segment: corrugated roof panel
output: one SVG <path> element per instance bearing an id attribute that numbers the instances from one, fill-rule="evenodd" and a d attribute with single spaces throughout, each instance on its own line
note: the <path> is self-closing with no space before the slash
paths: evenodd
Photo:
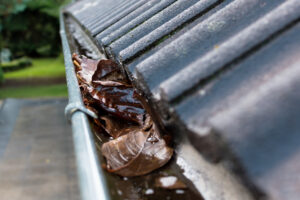
<path id="1" fill-rule="evenodd" d="M 133 12 L 131 13 L 126 17 L 120 20 L 103 31 L 96 36 L 96 38 L 101 45 L 107 45 L 108 43 L 104 44 L 102 41 L 102 38 L 109 37 L 110 41 L 109 43 L 116 39 L 120 36 L 129 31 L 147 19 L 152 16 L 159 11 L 170 4 L 171 3 L 175 1 L 176 0 L 156 0 L 154 1 L 150 1 L 145 4 Z M 123 32 L 123 34 L 118 33 L 113 39 L 112 36 L 114 32 Z M 122 31 L 119 29 L 123 29 Z"/>
<path id="2" fill-rule="evenodd" d="M 131 30 L 144 22 L 154 15 L 161 11 L 162 10 L 176 1 L 177 0 L 163 0 L 158 3 L 157 4 L 150 8 L 141 15 L 132 20 L 125 25 L 121 27 L 120 27 L 116 30 L 109 32 L 109 29 L 114 26 L 112 26 L 107 29 L 95 37 L 100 45 L 104 48 L 108 46 L 111 43 L 119 38 L 123 35 L 127 33 Z"/>
<path id="3" fill-rule="evenodd" d="M 96 16 L 91 16 L 90 13 L 94 13 L 97 12 L 97 8 L 102 5 L 106 5 L 101 7 L 103 7 L 103 10 L 105 10 L 105 7 L 110 7 L 110 4 L 105 4 L 103 0 L 102 2 L 101 0 L 99 1 L 90 1 L 89 3 L 83 4 L 80 8 L 81 12 L 76 12 L 76 9 L 74 13 L 78 19 L 79 20 L 82 22 L 84 22 L 84 20 L 92 20 L 90 19 Z"/>
<path id="4" fill-rule="evenodd" d="M 182 26 L 186 23 L 187 23 L 194 18 L 200 15 L 202 15 L 206 12 L 212 7 L 218 3 L 219 3 L 218 0 L 202 0 L 191 6 L 182 12 L 180 13 L 175 17 L 171 19 L 167 22 L 158 27 L 150 33 L 146 35 L 123 50 L 119 53 L 119 60 L 123 62 L 123 63 L 127 61 L 127 60 L 131 60 L 144 50 L 151 48 L 154 44 L 154 43 L 176 30 L 177 28 Z"/>
<path id="5" fill-rule="evenodd" d="M 151 0 L 146 5 L 144 0 L 123 3 L 115 1 L 102 0 L 111 6 L 97 4 L 97 8 L 90 8 L 84 3 L 92 4 L 87 0 L 75 3 L 68 9 L 81 25 L 88 28 L 89 33 L 98 42 L 99 48 L 125 68 L 133 82 L 148 96 L 153 110 L 167 127 L 178 128 L 181 134 L 188 134 L 195 147 L 205 155 L 217 155 L 226 162 L 226 154 L 231 150 L 247 171 L 253 181 L 272 199 L 297 199 L 299 195 L 298 187 L 300 180 L 294 175 L 300 170 L 299 133 L 300 127 L 298 121 L 300 108 L 298 104 L 300 97 L 297 92 L 300 85 L 299 76 L 300 56 L 299 52 L 300 32 L 299 22 L 300 18 L 300 0 L 210 0 Z M 91 16 L 91 13 L 101 10 L 101 14 Z M 222 151 L 229 146 L 230 150 Z"/>
<path id="6" fill-rule="evenodd" d="M 187 1 L 183 0 L 179 0 L 169 6 L 146 21 L 138 26 L 109 45 L 106 49 L 108 55 L 115 57 L 117 60 L 119 52 L 127 47 L 144 36 L 148 34 L 177 15 L 178 14 L 194 4 L 198 2 L 198 0 L 193 0 Z"/>
<path id="7" fill-rule="evenodd" d="M 235 106 L 236 102 L 240 99 L 246 98 L 247 94 L 253 91 L 258 98 L 260 94 L 257 87 L 263 86 L 272 82 L 274 76 L 282 74 L 281 73 L 295 64 L 296 65 L 300 62 L 298 41 L 300 41 L 300 35 L 298 31 L 300 27 L 298 22 L 295 27 L 287 30 L 282 36 L 275 39 L 246 59 L 241 61 L 241 63 L 235 66 L 233 70 L 230 70 L 223 74 L 220 74 L 216 81 L 212 81 L 212 85 L 209 84 L 199 88 L 196 92 L 188 96 L 178 104 L 175 104 L 178 115 L 184 121 L 191 125 L 190 129 L 195 131 L 197 130 L 196 126 L 203 124 L 213 115 L 217 114 L 219 110 L 227 109 Z M 192 129 L 192 124 L 189 123 L 193 121 L 194 128 Z"/>
<path id="8" fill-rule="evenodd" d="M 116 3 L 110 4 L 105 3 L 101 4 L 98 4 L 98 6 L 94 8 L 97 11 L 93 12 L 92 11 L 89 13 L 93 13 L 92 17 L 91 14 L 87 15 L 88 17 L 85 19 L 80 19 L 80 21 L 85 27 L 89 27 L 98 22 L 106 19 L 110 19 L 108 18 L 111 17 L 115 15 L 123 9 L 126 9 L 126 6 L 131 5 L 131 1 L 134 1 L 132 0 L 126 0 L 124 1 L 118 0 L 118 6 L 114 6 L 116 5 Z M 106 9 L 103 8 L 106 7 Z M 98 11 L 101 10 L 101 12 Z"/>
<path id="9" fill-rule="evenodd" d="M 88 1 L 80 1 L 77 3 L 75 3 L 68 8 L 67 10 L 75 16 L 80 20 L 83 19 L 90 18 L 90 15 L 87 14 L 92 12 L 97 6 L 97 5 L 102 3 L 105 1 L 96 1 L 90 0 Z"/>
<path id="10" fill-rule="evenodd" d="M 238 58 L 249 51 L 252 48 L 269 38 L 274 34 L 287 26 L 300 17 L 300 1 L 292 0 L 281 5 L 263 17 L 220 45 L 218 48 L 215 48 L 204 55 L 176 74 L 166 81 L 160 86 L 163 91 L 164 97 L 170 101 L 173 101 L 183 93 L 196 87 L 201 81 L 222 68 L 222 67 Z M 186 80 L 187 75 L 190 79 Z"/>
<path id="11" fill-rule="evenodd" d="M 84 1 L 79 1 L 75 3 L 68 5 L 66 9 L 65 10 L 65 11 L 70 13 L 74 13 L 74 12 L 78 14 L 82 12 L 84 10 L 82 9 L 85 4 L 90 4 L 88 3 L 92 0 L 86 0 Z"/>
<path id="12" fill-rule="evenodd" d="M 116 30 L 125 25 L 148 10 L 162 1 L 160 0 L 151 0 L 146 2 L 139 7 L 134 10 L 135 11 L 130 12 L 127 16 L 122 18 L 109 26 L 109 27 L 102 31 L 97 34 L 97 39 L 99 36 L 101 37 L 106 34 L 106 35 L 110 33 L 115 30 Z"/>
<path id="13" fill-rule="evenodd" d="M 106 20 L 102 20 L 94 24 L 90 27 L 88 27 L 90 32 L 92 36 L 95 36 L 107 28 L 111 25 L 115 23 L 123 18 L 132 12 L 137 9 L 144 4 L 147 3 L 148 0 L 141 0 L 139 1 L 133 1 L 130 6 L 129 6 L 125 9 L 122 10 L 114 16 L 113 16 Z"/>
<path id="14" fill-rule="evenodd" d="M 213 129 L 225 139 L 244 166 L 251 177 L 263 190 L 272 195 L 272 199 L 297 199 L 299 194 L 298 189 L 300 178 L 293 177 L 293 173 L 300 170 L 300 122 L 300 96 L 297 91 L 300 86 L 300 59 L 299 55 L 300 49 L 300 26 L 299 21 L 296 25 L 240 63 L 234 69 L 223 74 L 211 85 L 205 86 L 176 106 L 176 112 L 187 128 L 203 139 L 210 134 L 200 136 L 209 127 Z M 217 141 L 212 141 L 212 146 L 216 145 Z"/>
<path id="15" fill-rule="evenodd" d="M 128 72 L 130 76 L 135 77 L 131 79 L 135 80 L 136 78 L 136 66 L 148 58 L 154 55 L 159 51 L 169 45 L 178 38 L 182 36 L 184 34 L 191 31 L 196 25 L 204 21 L 211 16 L 231 3 L 232 0 L 228 0 L 226 1 L 219 1 L 211 7 L 210 7 L 202 13 L 193 18 L 186 23 L 185 22 L 182 26 L 178 26 L 175 31 L 173 31 L 157 41 L 152 45 L 151 46 L 146 48 L 141 54 L 139 53 L 137 57 L 134 57 L 134 59 L 126 60 L 126 61 L 122 63 L 124 67 Z M 168 59 L 167 57 L 164 58 Z M 208 40 L 203 40 L 206 41 Z"/>
<path id="16" fill-rule="evenodd" d="M 242 30 L 267 12 L 271 10 L 282 1 L 280 0 L 270 2 L 269 0 L 258 1 L 240 0 L 238 1 L 234 1 L 215 13 L 205 20 L 201 22 L 178 38 L 172 41 L 161 49 L 148 57 L 137 65 L 136 69 L 141 79 L 140 81 L 144 80 L 149 90 L 158 92 L 158 88 L 162 82 L 169 78 L 199 58 L 202 58 L 203 54 L 215 49 L 218 45 L 230 37 Z M 262 7 L 260 3 L 264 3 Z M 178 76 L 182 76 L 180 72 Z"/>
<path id="17" fill-rule="evenodd" d="M 92 0 L 85 0 L 83 1 L 79 1 L 73 4 L 66 9 L 66 11 L 73 15 L 74 18 L 80 23 L 85 26 L 88 24 L 99 21 L 111 14 L 117 14 L 115 13 L 110 11 L 120 11 L 117 9 L 122 9 L 123 4 L 128 4 L 135 0 L 109 0 L 111 1 L 103 0 L 96 0 L 98 1 Z"/>

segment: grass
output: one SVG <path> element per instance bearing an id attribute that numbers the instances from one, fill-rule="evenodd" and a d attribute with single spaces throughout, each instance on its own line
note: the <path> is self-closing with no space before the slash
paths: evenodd
<path id="1" fill-rule="evenodd" d="M 35 58 L 31 59 L 32 61 L 32 66 L 17 71 L 4 73 L 4 78 L 7 79 L 17 79 L 36 78 L 41 78 L 48 77 L 46 78 L 53 77 L 60 77 L 65 76 L 65 71 L 64 66 L 63 57 L 61 54 L 59 57 L 55 58 Z"/>
<path id="2" fill-rule="evenodd" d="M 67 95 L 67 88 L 66 84 L 55 84 L 57 85 L 41 86 L 34 86 L 11 88 L 0 88 L 0 99 L 9 98 L 27 98 L 46 97 L 66 97 Z"/>
<path id="3" fill-rule="evenodd" d="M 26 57 L 21 57 L 21 58 L 13 60 L 13 61 L 5 63 L 1 63 L 2 67 L 6 68 L 7 67 L 15 67 L 21 65 L 21 64 L 26 65 L 31 65 L 31 59 L 30 59 Z"/>
<path id="4" fill-rule="evenodd" d="M 65 71 L 63 59 L 62 55 L 58 56 L 60 57 L 54 58 L 31 58 L 32 66 L 16 71 L 4 73 L 4 78 L 8 80 L 9 79 L 23 79 L 46 78 L 56 78 L 65 76 Z M 67 88 L 66 84 L 61 84 L 55 83 L 50 85 L 22 86 L 22 85 L 14 87 L 4 87 L 0 88 L 0 99 L 9 98 L 30 98 L 53 97 L 67 97 Z"/>

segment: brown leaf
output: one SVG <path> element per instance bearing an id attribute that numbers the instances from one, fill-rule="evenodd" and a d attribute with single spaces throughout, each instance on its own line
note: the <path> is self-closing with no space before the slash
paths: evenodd
<path id="1" fill-rule="evenodd" d="M 162 166 L 167 163 L 172 156 L 173 152 L 171 148 L 167 147 L 165 141 L 161 138 L 159 136 L 155 129 L 151 127 L 151 130 L 146 132 L 139 129 L 134 130 L 125 135 L 121 136 L 116 139 L 103 144 L 102 148 L 102 152 L 107 161 L 107 166 L 108 171 L 113 172 L 119 175 L 124 176 L 138 176 L 146 174 Z M 153 136 L 157 139 L 156 141 L 148 140 Z"/>
<path id="2" fill-rule="evenodd" d="M 118 65 L 111 60 L 101 60 L 101 61 L 89 59 L 84 56 L 80 56 L 73 54 L 73 62 L 76 67 L 76 73 L 83 98 L 83 102 L 87 108 L 93 111 L 99 116 L 98 119 L 93 119 L 97 132 L 106 132 L 114 138 L 114 139 L 102 145 L 102 152 L 107 161 L 107 170 L 123 176 L 137 176 L 146 174 L 162 166 L 168 162 L 173 154 L 173 150 L 167 146 L 165 140 L 159 136 L 159 132 L 149 115 L 145 110 L 143 105 L 144 101 L 141 97 L 135 90 L 125 75 L 121 71 Z M 99 136 L 99 141 L 106 141 L 105 137 L 103 140 Z"/>
<path id="3" fill-rule="evenodd" d="M 114 138 L 117 138 L 130 132 L 138 128 L 127 122 L 125 122 L 112 116 L 107 116 L 109 115 L 100 117 L 100 120 L 101 126 L 108 134 Z"/>
<path id="4" fill-rule="evenodd" d="M 96 60 L 90 59 L 84 56 L 78 56 L 77 54 L 73 54 L 73 57 L 72 55 L 74 65 L 76 66 L 77 76 L 81 82 L 88 84 L 90 84 L 92 79 L 92 77 L 95 72 L 96 71 L 99 60 Z"/>
<path id="5" fill-rule="evenodd" d="M 125 76 L 121 73 L 120 69 L 116 63 L 114 61 L 110 60 L 100 60 L 97 66 L 97 68 L 95 72 L 92 77 L 92 81 L 94 82 L 101 81 L 108 81 L 106 80 L 115 81 L 120 81 L 125 80 Z"/>
<path id="6" fill-rule="evenodd" d="M 115 116 L 120 117 L 127 120 L 134 121 L 141 124 L 144 118 L 145 111 L 140 101 L 137 97 L 138 95 L 133 88 L 134 87 L 123 85 L 106 85 L 98 84 L 98 86 L 92 90 L 91 95 L 97 102 L 99 106 L 107 112 Z"/>

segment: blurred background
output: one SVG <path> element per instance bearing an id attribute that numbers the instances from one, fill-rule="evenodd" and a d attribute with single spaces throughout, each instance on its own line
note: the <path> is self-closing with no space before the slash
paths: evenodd
<path id="1" fill-rule="evenodd" d="M 59 33 L 59 8 L 71 1 L 67 0 L 0 0 L 0 199 L 18 200 L 23 199 L 37 200 L 41 199 L 46 200 L 75 200 L 80 199 L 77 183 L 77 177 L 71 129 L 64 115 L 64 109 L 68 101 L 64 64 Z"/>
<path id="2" fill-rule="evenodd" d="M 63 61 L 63 57 L 61 51 L 61 44 L 59 34 L 59 8 L 72 0 L 1 0 L 0 3 L 0 90 L 0 99 L 9 98 L 24 98 L 47 97 L 58 97 L 67 96 L 67 90 L 65 82 L 65 73 Z"/>

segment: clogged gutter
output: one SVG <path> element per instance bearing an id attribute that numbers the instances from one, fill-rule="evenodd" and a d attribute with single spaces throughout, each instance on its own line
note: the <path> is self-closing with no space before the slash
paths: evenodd
<path id="1" fill-rule="evenodd" d="M 93 60 L 73 53 L 73 61 L 80 88 L 85 106 L 97 114 L 98 118 L 93 120 L 98 134 L 103 134 L 108 136 L 111 140 L 102 144 L 101 151 L 106 160 L 106 170 L 122 176 L 138 176 L 146 174 L 166 164 L 171 158 L 173 153 L 173 149 L 169 147 L 158 128 L 154 123 L 150 116 L 145 109 L 146 106 L 141 96 L 137 93 L 128 79 L 121 71 L 118 65 L 110 60 Z"/>

